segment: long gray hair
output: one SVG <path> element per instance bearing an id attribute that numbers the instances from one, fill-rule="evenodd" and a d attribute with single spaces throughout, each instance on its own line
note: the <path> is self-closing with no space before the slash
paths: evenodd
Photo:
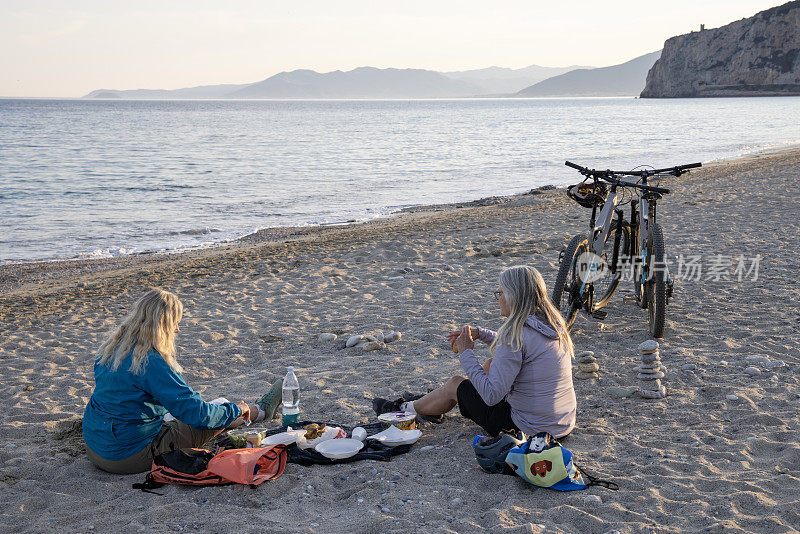
<path id="1" fill-rule="evenodd" d="M 509 315 L 501 326 L 496 337 L 490 346 L 490 351 L 493 356 L 497 343 L 509 345 L 512 351 L 521 351 L 523 340 L 523 328 L 527 319 L 531 315 L 536 315 L 550 325 L 557 333 L 560 345 L 572 358 L 574 349 L 572 341 L 564 320 L 560 312 L 552 303 L 548 297 L 545 282 L 538 270 L 530 266 L 523 265 L 510 267 L 501 273 L 499 283 L 510 311 Z"/>

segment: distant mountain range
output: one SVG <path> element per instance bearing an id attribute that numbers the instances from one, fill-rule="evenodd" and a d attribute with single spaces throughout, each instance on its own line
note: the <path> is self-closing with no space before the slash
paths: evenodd
<path id="1" fill-rule="evenodd" d="M 661 50 L 641 56 L 629 61 L 618 65 L 593 69 L 577 69 L 539 82 L 518 92 L 515 96 L 524 97 L 575 96 L 634 96 L 639 94 L 645 86 L 648 72 L 661 55 Z"/>
<path id="2" fill-rule="evenodd" d="M 488 68 L 474 70 L 447 72 L 441 73 L 448 77 L 469 82 L 479 87 L 482 95 L 506 95 L 516 93 L 522 89 L 546 79 L 555 76 L 577 69 L 589 69 L 593 67 L 572 66 L 568 67 L 544 67 L 536 65 L 532 65 L 521 69 L 512 69 L 493 66 Z"/>
<path id="3" fill-rule="evenodd" d="M 288 99 L 294 98 L 317 99 L 378 98 L 446 98 L 492 96 L 583 96 L 636 95 L 644 86 L 646 73 L 659 56 L 657 51 L 618 66 L 595 69 L 588 67 L 544 67 L 533 65 L 520 69 L 493 67 L 468 71 L 438 72 L 429 70 L 362 67 L 351 70 L 320 73 L 310 70 L 298 70 L 280 73 L 256 83 L 211 85 L 171 90 L 118 90 L 102 89 L 91 92 L 83 98 L 160 99 Z"/>

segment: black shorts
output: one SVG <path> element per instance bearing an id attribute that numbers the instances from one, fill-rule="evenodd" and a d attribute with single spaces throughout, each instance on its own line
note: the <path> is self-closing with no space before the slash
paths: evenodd
<path id="1" fill-rule="evenodd" d="M 465 380 L 457 387 L 457 398 L 460 411 L 463 416 L 469 418 L 483 428 L 490 436 L 497 436 L 502 431 L 509 433 L 520 431 L 511 418 L 511 407 L 505 399 L 493 406 L 488 406 L 481 397 L 470 380 Z"/>

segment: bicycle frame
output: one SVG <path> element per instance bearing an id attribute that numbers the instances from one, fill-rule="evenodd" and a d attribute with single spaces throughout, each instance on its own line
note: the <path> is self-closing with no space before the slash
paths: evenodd
<path id="1" fill-rule="evenodd" d="M 587 266 L 587 272 L 583 279 L 580 289 L 580 294 L 583 295 L 587 284 L 587 279 L 592 278 L 598 267 L 598 260 L 602 255 L 605 242 L 610 229 L 613 216 L 615 212 L 619 213 L 621 218 L 621 212 L 615 210 L 621 201 L 620 197 L 617 193 L 617 185 L 613 184 L 600 212 L 599 215 L 596 215 L 596 206 L 592 211 L 592 215 L 590 223 L 590 232 L 587 238 L 587 242 L 591 244 L 589 248 L 594 255 L 590 257 L 589 263 Z M 617 252 L 619 235 L 615 241 L 614 255 L 611 267 L 613 273 L 616 269 Z M 591 304 L 592 309 L 595 304 Z M 594 311 L 590 309 L 589 312 Z"/>

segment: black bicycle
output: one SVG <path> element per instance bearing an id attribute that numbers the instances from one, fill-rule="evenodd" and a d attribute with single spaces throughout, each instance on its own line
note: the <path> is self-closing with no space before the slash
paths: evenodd
<path id="1" fill-rule="evenodd" d="M 650 334 L 656 339 L 663 336 L 667 306 L 672 295 L 673 281 L 668 269 L 662 228 L 656 221 L 657 202 L 669 189 L 648 185 L 648 180 L 669 176 L 679 176 L 694 168 L 701 167 L 701 162 L 660 169 L 643 169 L 628 171 L 599 170 L 591 169 L 566 161 L 566 165 L 579 171 L 584 177 L 583 181 L 568 188 L 567 194 L 581 206 L 592 209 L 588 235 L 575 235 L 559 256 L 559 268 L 552 295 L 552 301 L 560 310 L 571 329 L 578 311 L 582 309 L 589 315 L 602 320 L 607 314 L 601 309 L 607 305 L 617 288 L 624 272 L 629 269 L 632 275 L 637 305 L 648 309 Z M 630 221 L 625 221 L 624 212 L 618 206 L 629 201 L 631 206 Z M 638 178 L 637 182 L 622 181 L 623 175 Z M 630 192 L 630 199 L 625 199 L 625 192 Z"/>

